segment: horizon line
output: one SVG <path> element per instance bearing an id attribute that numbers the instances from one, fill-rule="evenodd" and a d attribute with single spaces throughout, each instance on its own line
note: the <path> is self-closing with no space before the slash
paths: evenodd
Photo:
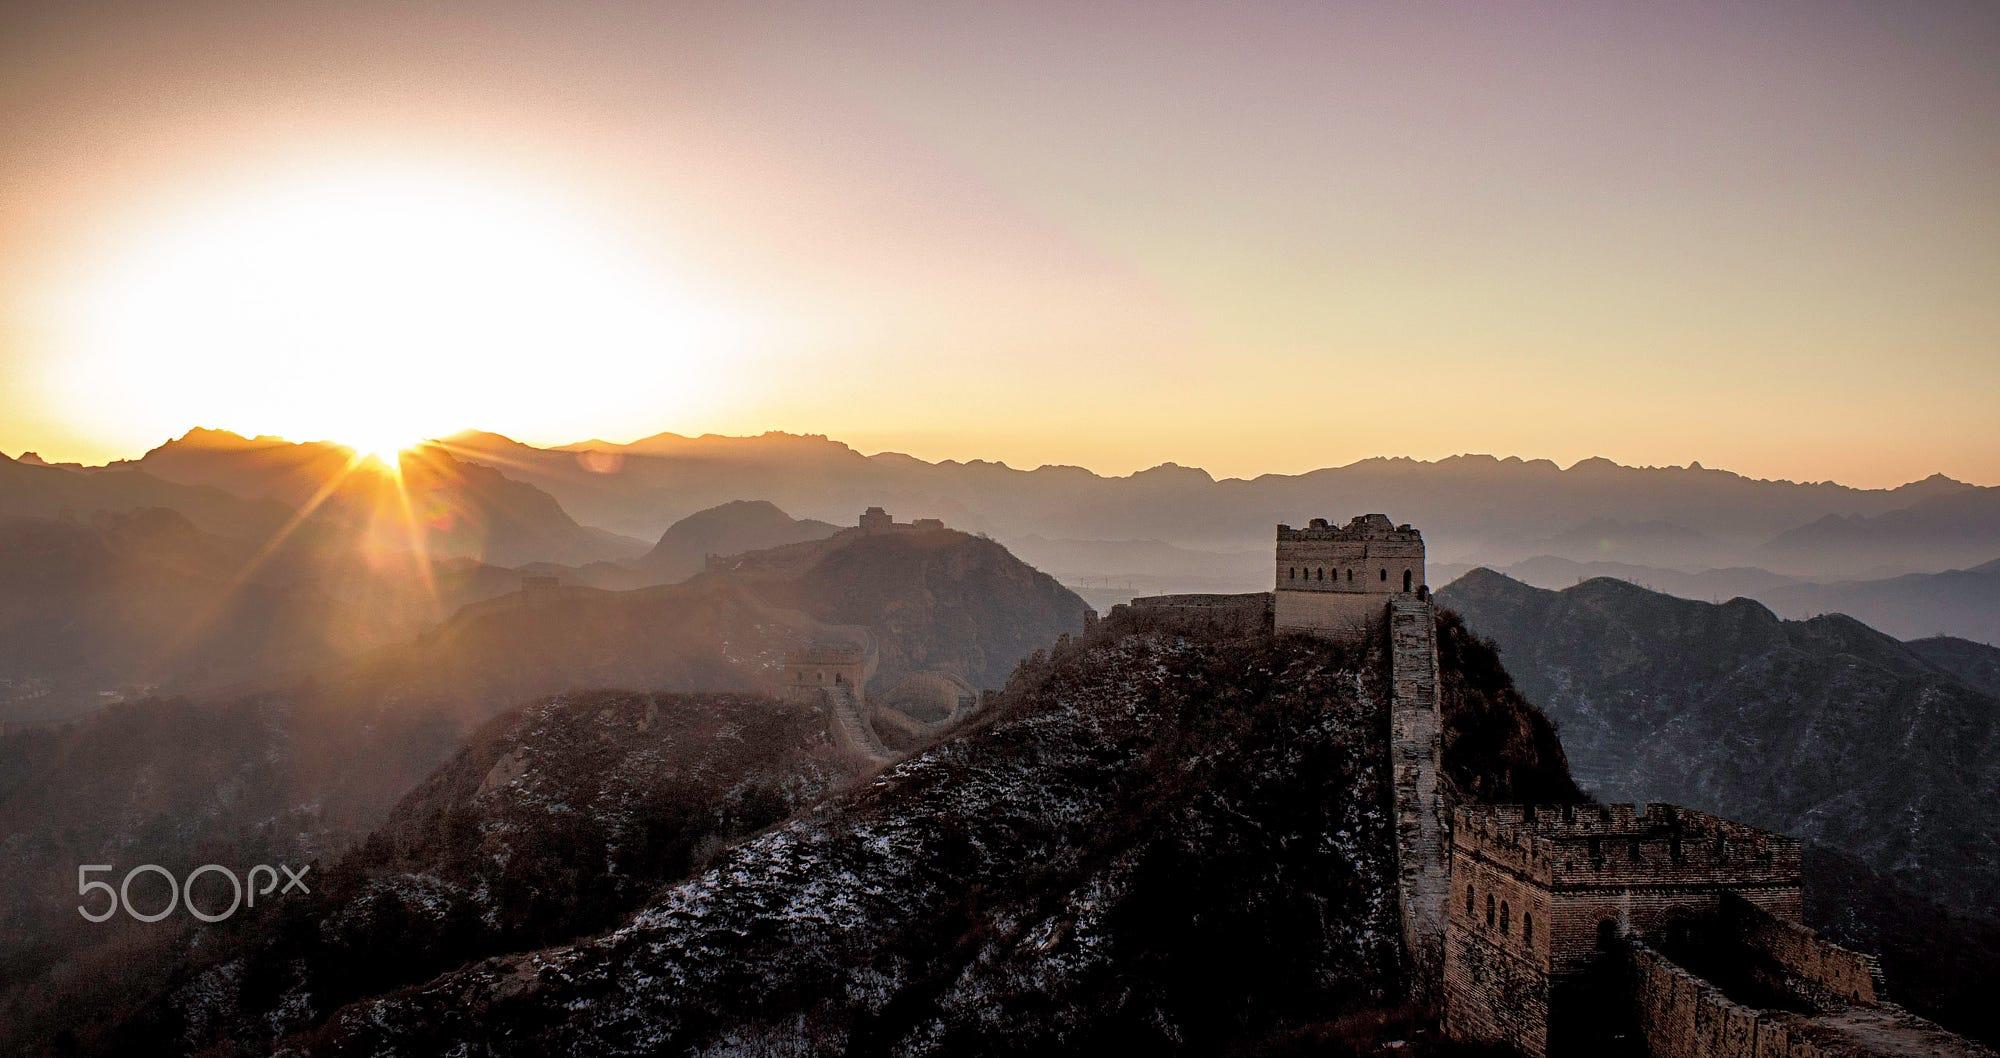
<path id="1" fill-rule="evenodd" d="M 1955 478 L 1940 470 L 1890 486 L 1855 486 L 1830 477 L 1816 480 L 1758 477 L 1691 459 L 1687 464 L 1623 463 L 1603 455 L 1582 456 L 1566 466 L 1551 457 L 1467 451 L 1431 459 L 1404 454 L 1376 454 L 1299 471 L 1265 471 L 1252 476 L 1220 476 L 1201 466 L 1166 460 L 1121 475 L 1073 463 L 1042 463 L 1032 467 L 1016 466 L 1001 459 L 946 457 L 932 460 L 897 448 L 867 452 L 826 432 L 806 432 L 774 428 L 755 433 L 733 434 L 711 432 L 684 434 L 668 429 L 641 434 L 625 442 L 599 438 L 551 443 L 523 441 L 500 431 L 469 427 L 419 441 L 404 450 L 434 444 L 449 448 L 451 439 L 475 434 L 544 452 L 564 452 L 597 449 L 622 450 L 660 437 L 686 441 L 753 441 L 773 436 L 838 445 L 863 459 L 903 458 L 930 465 L 991 465 L 1018 473 L 1073 470 L 1104 480 L 1128 479 L 1163 470 L 1195 471 L 1214 483 L 1239 482 L 1250 483 L 1269 478 L 1298 478 L 1328 471 L 1344 470 L 1375 462 L 1403 462 L 1433 467 L 1456 460 L 1485 460 L 1526 465 L 1544 464 L 1565 475 L 1588 465 L 1604 464 L 1621 470 L 1720 474 L 1755 483 L 1801 487 L 1831 486 L 1862 492 L 1892 492 L 1937 479 L 1974 488 L 1989 488 L 1995 485 Z M 17 457 L 0 452 L 0 457 L 18 463 L 31 456 L 50 466 L 102 470 L 118 464 L 137 464 L 154 451 L 201 434 L 225 434 L 243 442 L 272 442 L 298 447 L 322 445 L 353 451 L 354 446 L 329 438 L 296 440 L 276 433 L 245 434 L 229 428 L 195 425 L 139 454 L 90 463 L 77 460 L 48 460 L 35 448 L 24 448 Z"/>

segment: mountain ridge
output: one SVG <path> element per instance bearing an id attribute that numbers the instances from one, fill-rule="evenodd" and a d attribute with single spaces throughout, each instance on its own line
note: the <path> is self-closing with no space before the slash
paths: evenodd
<path id="1" fill-rule="evenodd" d="M 1932 899 L 1976 911 L 1994 906 L 2000 887 L 2000 702 L 1900 642 L 1842 614 L 1790 621 L 1745 597 L 1718 604 L 1674 598 L 1612 578 L 1596 578 L 1558 592 L 1532 587 L 1482 568 L 1438 591 L 1436 598 L 1497 644 L 1522 690 L 1562 726 L 1564 744 L 1580 782 L 1604 799 L 1669 801 L 1704 808 L 1820 842 L 1849 853 Z"/>

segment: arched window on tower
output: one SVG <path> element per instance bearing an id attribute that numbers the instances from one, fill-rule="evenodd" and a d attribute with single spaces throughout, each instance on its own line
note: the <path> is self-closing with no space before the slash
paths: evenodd
<path id="1" fill-rule="evenodd" d="M 1406 594 L 1412 590 L 1412 583 L 1413 575 L 1411 570 L 1406 569 L 1403 573 L 1403 580 L 1402 591 Z"/>
<path id="2" fill-rule="evenodd" d="M 1485 915 L 1486 921 L 1486 925 L 1490 927 L 1494 926 L 1496 917 L 1496 903 L 1493 895 L 1489 893 L 1486 898 Z"/>
<path id="3" fill-rule="evenodd" d="M 1288 580 L 1297 580 L 1297 567 L 1288 567 Z"/>
<path id="4" fill-rule="evenodd" d="M 1475 914 L 1475 897 L 1474 888 L 1470 885 L 1468 885 L 1465 892 L 1465 913 L 1469 918 Z"/>
<path id="5" fill-rule="evenodd" d="M 1380 570 L 1380 581 L 1385 582 L 1387 581 L 1387 571 L 1385 567 Z"/>
<path id="6" fill-rule="evenodd" d="M 1531 911 L 1524 911 L 1523 920 L 1523 941 L 1524 945 L 1532 945 L 1533 941 L 1533 917 Z"/>
<path id="7" fill-rule="evenodd" d="M 1348 583 L 1352 583 L 1354 579 L 1354 571 L 1351 567 L 1346 570 L 1346 579 Z"/>
<path id="8" fill-rule="evenodd" d="M 1324 581 L 1324 568 L 1317 568 L 1317 580 Z"/>
<path id="9" fill-rule="evenodd" d="M 1510 910 L 1509 905 L 1505 902 L 1501 902 L 1499 906 L 1499 926 L 1500 932 L 1504 935 L 1508 933 L 1510 928 Z"/>

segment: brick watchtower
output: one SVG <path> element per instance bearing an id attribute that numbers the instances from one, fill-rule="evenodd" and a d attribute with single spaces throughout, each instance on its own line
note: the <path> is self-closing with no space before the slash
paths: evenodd
<path id="1" fill-rule="evenodd" d="M 784 693 L 792 699 L 817 702 L 821 690 L 846 689 L 858 703 L 861 698 L 866 677 L 867 663 L 866 654 L 862 648 L 844 645 L 820 645 L 787 653 L 784 665 Z"/>
<path id="2" fill-rule="evenodd" d="M 1527 1056 L 1602 1053 L 1597 1047 L 1573 1040 L 1568 1030 L 1598 1021 L 1607 999 L 1592 989 L 1613 979 L 1599 961 L 1624 937 L 1654 933 L 1683 918 L 1713 918 L 1731 893 L 1778 919 L 1797 921 L 1801 908 L 1799 842 L 1675 805 L 1464 806 L 1454 812 L 1445 949 L 1445 1031 L 1456 1039 L 1511 1045 Z"/>
<path id="3" fill-rule="evenodd" d="M 1426 595 L 1424 546 L 1421 532 L 1406 524 L 1397 526 L 1383 514 L 1367 514 L 1353 518 L 1346 526 L 1334 527 L 1325 518 L 1313 519 L 1304 530 L 1281 524 L 1276 529 L 1275 626 L 1279 629 L 1304 630 L 1334 638 L 1359 638 L 1381 621 L 1390 600 L 1398 596 Z"/>

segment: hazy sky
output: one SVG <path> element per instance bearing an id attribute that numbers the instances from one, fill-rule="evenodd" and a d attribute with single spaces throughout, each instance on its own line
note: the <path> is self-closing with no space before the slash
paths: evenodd
<path id="1" fill-rule="evenodd" d="M 1172 459 L 1230 474 L 1299 470 L 1374 455 L 1466 452 L 1721 466 L 1763 476 L 1889 484 L 1935 472 L 2000 484 L 2000 4 L 1033 4 L 16 3 L 0 16 L 0 447 L 91 460 L 135 453 L 193 424 L 367 441 L 481 426 L 535 441 L 782 428 L 926 456 L 1076 463 L 1116 473 Z"/>

